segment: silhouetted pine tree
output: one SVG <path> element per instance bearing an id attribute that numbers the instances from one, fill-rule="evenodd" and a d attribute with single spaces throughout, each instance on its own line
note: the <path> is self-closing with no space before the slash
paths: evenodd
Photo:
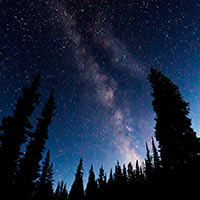
<path id="1" fill-rule="evenodd" d="M 97 180 L 98 186 L 99 189 L 102 190 L 104 189 L 106 182 L 106 178 L 104 169 L 101 165 L 101 168 L 99 170 L 99 175 Z"/>
<path id="2" fill-rule="evenodd" d="M 128 178 L 128 183 L 129 187 L 133 187 L 135 183 L 135 176 L 132 163 L 130 161 L 128 164 L 127 174 Z"/>
<path id="3" fill-rule="evenodd" d="M 38 86 L 39 88 L 40 75 L 36 75 L 32 84 L 31 87 L 27 87 L 23 89 L 23 96 L 18 99 L 15 105 L 15 109 L 12 116 L 9 116 L 2 119 L 2 124 L 0 127 L 1 134 L 0 137 L 0 157 L 1 161 L 0 168 L 0 176 L 1 188 L 4 192 L 10 185 L 14 183 L 15 176 L 17 168 L 17 162 L 20 156 L 20 148 L 27 140 L 27 136 L 29 136 L 30 131 L 32 128 L 29 118 L 33 112 L 35 108 L 35 104 L 39 104 L 39 96 L 40 96 L 37 92 Z"/>
<path id="4" fill-rule="evenodd" d="M 123 185 L 126 187 L 128 183 L 128 181 L 127 170 L 125 165 L 124 163 L 123 168 L 122 178 L 123 180 Z"/>
<path id="5" fill-rule="evenodd" d="M 122 186 L 121 191 L 123 194 L 125 199 L 128 195 L 128 192 L 127 194 L 128 190 L 128 179 L 127 170 L 125 164 L 123 165 L 122 176 Z"/>
<path id="6" fill-rule="evenodd" d="M 159 143 L 160 152 L 163 168 L 169 172 L 175 169 L 179 169 L 188 165 L 197 158 L 199 152 L 199 142 L 194 131 L 191 127 L 191 121 L 188 117 L 189 111 L 188 107 L 189 103 L 185 102 L 179 91 L 179 89 L 170 79 L 165 76 L 159 71 L 155 69 L 151 68 L 148 78 L 151 83 L 153 90 L 152 97 L 153 95 L 153 108 L 156 114 L 155 121 L 156 119 L 155 134 L 156 138 Z"/>
<path id="7" fill-rule="evenodd" d="M 61 187 L 60 182 L 58 182 L 54 195 L 53 199 L 55 200 L 59 200 L 60 196 Z"/>
<path id="8" fill-rule="evenodd" d="M 114 187 L 114 179 L 112 169 L 110 169 L 110 172 L 107 184 L 106 193 L 103 195 L 108 198 L 107 199 L 113 199 Z M 103 198 L 105 199 L 107 198 Z"/>
<path id="9" fill-rule="evenodd" d="M 146 189 L 144 188 L 145 184 L 145 178 L 142 167 L 140 165 L 139 167 L 139 162 L 140 161 L 136 160 L 135 169 L 133 171 L 134 179 L 134 183 L 132 187 L 130 188 L 133 190 L 135 190 L 135 198 L 144 198 L 145 194 L 145 193 L 142 191 Z"/>
<path id="10" fill-rule="evenodd" d="M 95 179 L 95 175 L 93 170 L 93 166 L 91 166 L 91 168 L 89 172 L 88 183 L 87 182 L 86 192 L 85 197 L 86 195 L 86 200 L 95 200 L 93 199 L 97 198 L 97 183 Z"/>
<path id="11" fill-rule="evenodd" d="M 103 167 L 101 166 L 99 170 L 99 173 L 97 181 L 98 189 L 98 199 L 102 199 L 104 195 L 106 188 L 106 180 L 107 182 L 105 172 Z"/>
<path id="12" fill-rule="evenodd" d="M 136 183 L 139 183 L 140 181 L 140 169 L 138 160 L 136 160 L 135 171 L 135 179 Z"/>
<path id="13" fill-rule="evenodd" d="M 144 170 L 142 166 L 141 165 L 139 169 L 140 173 L 140 182 L 141 184 L 145 184 L 145 179 Z"/>
<path id="14" fill-rule="evenodd" d="M 83 180 L 83 166 L 82 159 L 81 157 L 77 170 L 75 177 L 75 179 L 72 185 L 69 195 L 69 199 L 72 200 L 82 200 L 84 199 L 84 195 Z"/>
<path id="15" fill-rule="evenodd" d="M 65 184 L 62 180 L 61 184 L 60 195 L 60 196 L 59 200 L 67 200 L 68 198 L 68 194 L 66 186 L 66 182 Z"/>
<path id="16" fill-rule="evenodd" d="M 53 197 L 53 166 L 50 162 L 50 154 L 48 150 L 44 163 L 43 161 L 42 172 L 42 173 L 39 179 L 36 193 L 35 198 L 36 199 L 41 200 L 39 199 L 46 200 L 51 200 Z"/>
<path id="17" fill-rule="evenodd" d="M 148 146 L 148 145 L 146 142 L 146 150 L 147 152 L 145 162 L 145 171 L 146 179 L 148 183 L 151 183 L 153 176 L 152 178 L 153 172 L 152 155 L 151 157 L 149 149 Z"/>
<path id="18" fill-rule="evenodd" d="M 68 200 L 68 193 L 66 188 L 66 184 L 64 184 L 63 180 L 62 182 L 58 182 L 55 193 L 54 194 L 53 200 Z"/>
<path id="19" fill-rule="evenodd" d="M 116 165 L 115 165 L 114 180 L 115 196 L 115 198 L 122 198 L 123 184 L 123 177 L 122 170 L 120 164 L 120 163 L 118 160 Z"/>
<path id="20" fill-rule="evenodd" d="M 108 186 L 107 185 L 107 176 L 105 171 L 104 175 L 105 173 L 103 181 L 104 187 Z"/>
<path id="21" fill-rule="evenodd" d="M 115 169 L 114 178 L 115 184 L 116 184 L 119 185 L 117 184 L 121 185 L 123 181 L 123 177 L 121 168 L 120 163 L 118 160 L 116 166 L 115 164 Z"/>
<path id="22" fill-rule="evenodd" d="M 17 184 L 19 195 L 21 199 L 31 199 L 31 198 L 34 193 L 34 191 L 36 186 L 36 182 L 39 177 L 40 173 L 40 163 L 45 146 L 46 139 L 48 139 L 48 127 L 51 122 L 53 116 L 54 116 L 53 112 L 55 108 L 54 96 L 53 95 L 53 89 L 52 91 L 47 102 L 44 106 L 41 116 L 38 120 L 38 123 L 32 139 L 29 143 L 26 148 L 25 156 L 21 159 L 20 164 L 20 168 L 17 175 Z"/>
<path id="23" fill-rule="evenodd" d="M 114 181 L 112 170 L 111 168 L 110 171 L 110 172 L 108 180 L 108 184 L 112 184 Z"/>

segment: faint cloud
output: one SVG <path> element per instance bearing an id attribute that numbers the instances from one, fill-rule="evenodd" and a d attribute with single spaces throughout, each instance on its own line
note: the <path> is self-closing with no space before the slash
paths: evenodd
<path id="1" fill-rule="evenodd" d="M 137 147 L 135 146 L 136 147 L 131 146 L 133 145 L 133 141 L 131 135 L 119 134 L 118 133 L 114 143 L 117 149 L 121 155 L 122 162 L 126 164 L 128 164 L 130 162 L 135 163 L 136 160 L 138 160 L 141 164 L 143 160 L 141 157 L 137 152 Z"/>

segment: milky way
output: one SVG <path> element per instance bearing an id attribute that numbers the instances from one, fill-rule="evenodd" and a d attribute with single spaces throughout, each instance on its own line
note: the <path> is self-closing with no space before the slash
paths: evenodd
<path id="1" fill-rule="evenodd" d="M 46 149 L 50 149 L 54 168 L 56 181 L 63 179 L 70 185 L 74 177 L 74 173 L 79 159 L 83 157 L 85 172 L 85 177 L 92 162 L 96 173 L 101 165 L 105 167 L 106 171 L 113 167 L 118 159 L 121 163 L 135 162 L 135 160 L 143 161 L 145 154 L 145 142 L 149 143 L 153 135 L 154 119 L 151 103 L 151 89 L 147 79 L 148 71 L 152 66 L 162 71 L 180 86 L 180 90 L 187 100 L 191 102 L 191 117 L 195 119 L 193 125 L 198 133 L 200 121 L 198 117 L 200 111 L 199 100 L 200 95 L 198 85 L 200 79 L 199 60 L 199 50 L 200 32 L 199 27 L 200 15 L 199 11 L 200 5 L 198 0 L 186 0 L 173 2 L 169 1 L 161 2 L 156 0 L 146 1 L 135 0 L 107 1 L 77 1 L 39 0 L 35 1 L 27 0 L 16 1 L 1 1 L 2 8 L 0 33 L 1 41 L 0 55 L 1 59 L 0 80 L 1 86 L 0 90 L 2 94 L 0 112 L 0 118 L 11 113 L 13 109 L 13 104 L 20 94 L 23 87 L 30 83 L 34 74 L 40 72 L 42 77 L 40 90 L 42 100 L 46 99 L 52 87 L 54 87 L 57 105 L 56 114 L 49 131 L 49 138 Z M 34 114 L 39 115 L 40 109 Z"/>

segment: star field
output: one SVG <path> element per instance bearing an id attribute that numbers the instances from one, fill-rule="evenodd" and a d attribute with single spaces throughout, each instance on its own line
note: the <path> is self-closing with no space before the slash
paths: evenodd
<path id="1" fill-rule="evenodd" d="M 21 95 L 21 91 L 24 86 L 30 85 L 33 75 L 38 72 L 42 75 L 40 92 L 42 100 L 46 100 L 51 89 L 55 87 L 56 106 L 57 104 L 56 114 L 49 130 L 49 139 L 45 148 L 51 151 L 51 158 L 54 165 L 55 178 L 56 182 L 61 179 L 67 182 L 68 186 L 72 183 L 76 167 L 80 158 L 83 157 L 85 173 L 85 177 L 92 162 L 96 173 L 102 164 L 107 171 L 114 166 L 117 160 L 126 164 L 137 159 L 143 161 L 145 154 L 145 141 L 149 142 L 154 133 L 154 115 L 151 104 L 151 89 L 146 76 L 152 66 L 160 70 L 178 84 L 183 95 L 190 104 L 193 126 L 199 136 L 200 126 L 199 114 L 200 110 L 199 97 L 200 70 L 199 66 L 200 58 L 200 2 L 196 0 L 167 1 L 149 0 L 122 0 L 118 1 L 94 0 L 80 0 L 76 1 L 66 0 L 25 0 L 15 1 L 0 1 L 0 90 L 1 94 L 0 105 L 0 119 L 12 112 L 16 99 Z M 34 115 L 39 115 L 41 110 L 37 110 Z"/>

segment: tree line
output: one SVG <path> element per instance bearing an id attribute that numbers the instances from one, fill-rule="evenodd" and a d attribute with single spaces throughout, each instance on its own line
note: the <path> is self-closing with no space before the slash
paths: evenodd
<path id="1" fill-rule="evenodd" d="M 189 113 L 189 103 L 184 101 L 183 97 L 180 93 L 178 86 L 161 72 L 151 67 L 148 78 L 153 90 L 152 95 L 153 99 L 152 103 L 155 114 L 155 137 L 159 147 L 157 148 L 154 141 L 154 137 L 152 137 L 152 150 L 146 142 L 146 155 L 143 166 L 137 159 L 133 165 L 131 162 L 126 166 L 121 166 L 118 160 L 113 171 L 107 176 L 102 166 L 98 175 L 96 178 L 92 165 L 89 171 L 88 181 L 85 190 L 83 184 L 83 161 L 81 157 L 71 189 L 67 191 L 66 184 L 62 181 L 58 183 L 56 189 L 53 191 L 53 165 L 50 159 L 50 152 L 48 151 L 42 163 L 46 140 L 48 139 L 48 128 L 54 115 L 55 106 L 54 91 L 52 90 L 47 101 L 44 106 L 40 116 L 37 120 L 36 128 L 32 126 L 30 118 L 34 111 L 36 106 L 40 104 L 40 94 L 37 92 L 40 85 L 40 74 L 35 76 L 31 86 L 23 89 L 22 97 L 17 100 L 13 114 L 3 118 L 0 128 L 0 194 L 3 199 L 11 199 L 18 198 L 22 200 L 87 200 L 120 199 L 153 197 L 160 192 L 172 198 L 175 193 L 179 194 L 192 192 L 196 191 L 198 186 L 197 182 L 200 177 L 200 140 L 191 126 L 191 119 L 188 117 Z M 25 150 L 21 151 L 23 146 L 25 146 Z"/>

